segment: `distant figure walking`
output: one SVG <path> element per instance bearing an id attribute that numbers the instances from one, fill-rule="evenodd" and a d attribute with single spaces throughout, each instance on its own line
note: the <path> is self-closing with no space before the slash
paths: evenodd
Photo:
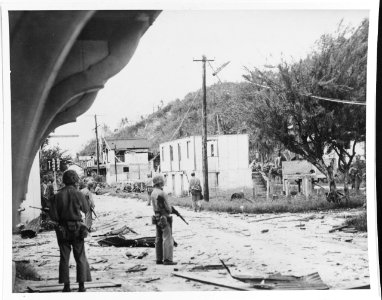
<path id="1" fill-rule="evenodd" d="M 192 196 L 192 207 L 195 212 L 199 211 L 200 212 L 202 210 L 201 201 L 203 199 L 202 192 L 201 184 L 199 179 L 195 177 L 195 173 L 193 172 L 192 171 L 191 176 L 192 177 L 189 183 L 189 190 Z"/>
<path id="2" fill-rule="evenodd" d="M 92 230 L 92 213 L 95 207 L 94 201 L 93 199 L 92 192 L 91 192 L 93 188 L 94 187 L 93 182 L 89 182 L 85 188 L 81 189 L 81 191 L 84 195 L 90 209 L 85 215 L 85 223 L 90 233 Z"/>
<path id="3" fill-rule="evenodd" d="M 56 230 L 57 239 L 60 251 L 59 274 L 59 283 L 64 283 L 63 292 L 70 292 L 69 263 L 71 250 L 73 249 L 73 254 L 76 262 L 77 274 L 77 281 L 79 284 L 79 292 L 86 292 L 84 282 L 92 281 L 88 261 L 85 254 L 84 239 L 88 233 L 86 226 L 82 221 L 81 211 L 86 214 L 90 209 L 84 195 L 78 190 L 79 178 L 77 174 L 74 170 L 66 170 L 63 175 L 63 182 L 65 185 L 52 199 L 50 213 L 51 219 L 57 223 Z"/>

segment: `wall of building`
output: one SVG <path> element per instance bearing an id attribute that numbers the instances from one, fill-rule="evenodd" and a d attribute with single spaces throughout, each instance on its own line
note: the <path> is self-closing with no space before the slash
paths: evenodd
<path id="1" fill-rule="evenodd" d="M 148 158 L 148 152 L 139 152 L 127 151 L 124 156 L 125 162 L 117 162 L 117 179 L 116 176 L 114 158 L 114 150 L 109 151 L 109 162 L 106 166 L 106 173 L 107 171 L 106 179 L 106 183 L 111 184 L 116 183 L 116 179 L 118 182 L 137 181 L 147 181 L 148 177 L 150 173 L 150 168 Z"/>
<path id="2" fill-rule="evenodd" d="M 249 146 L 248 135 L 229 135 L 209 136 L 207 140 L 207 149 L 209 180 L 209 189 L 231 189 L 247 187 L 251 188 L 252 184 L 251 171 L 248 160 L 249 154 Z M 181 195 L 187 193 L 192 171 L 194 171 L 203 185 L 202 166 L 202 136 L 195 136 L 164 143 L 160 145 L 161 161 L 161 172 L 165 175 L 166 181 L 165 190 L 170 193 L 177 195 Z M 173 154 L 171 161 L 171 146 Z M 188 145 L 188 157 L 187 154 L 187 143 Z"/>
<path id="3" fill-rule="evenodd" d="M 26 210 L 20 211 L 20 222 L 25 224 L 32 220 L 40 215 L 40 210 L 36 209 L 30 208 L 30 206 L 41 207 L 41 188 L 40 177 L 39 158 L 39 154 L 38 152 L 34 159 L 30 173 L 28 183 L 28 191 L 26 195 L 26 199 L 21 203 L 20 208 Z"/>

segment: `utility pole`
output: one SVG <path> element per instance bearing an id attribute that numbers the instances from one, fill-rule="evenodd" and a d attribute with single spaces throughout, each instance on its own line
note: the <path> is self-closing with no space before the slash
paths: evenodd
<path id="1" fill-rule="evenodd" d="M 100 174 L 99 169 L 99 149 L 98 132 L 97 117 L 96 113 L 94 116 L 95 120 L 95 126 L 96 142 L 96 147 L 97 163 L 97 175 L 99 175 Z"/>
<path id="2" fill-rule="evenodd" d="M 117 150 L 116 145 L 114 145 L 114 156 L 115 168 L 115 172 L 116 184 L 117 182 L 117 156 L 116 158 Z"/>
<path id="3" fill-rule="evenodd" d="M 207 148 L 207 113 L 206 90 L 206 62 L 213 61 L 215 60 L 211 60 L 207 59 L 205 55 L 203 55 L 201 60 L 195 60 L 194 58 L 194 61 L 199 61 L 203 62 L 203 71 L 202 76 L 203 84 L 202 88 L 203 90 L 203 94 L 202 117 L 203 124 L 202 137 L 202 168 L 204 181 L 204 185 L 203 189 L 204 193 L 204 199 L 205 201 L 209 201 L 209 194 L 208 175 L 208 171 Z"/>

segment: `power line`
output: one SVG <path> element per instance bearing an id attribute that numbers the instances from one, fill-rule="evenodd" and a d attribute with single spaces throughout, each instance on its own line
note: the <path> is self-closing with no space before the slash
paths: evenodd
<path id="1" fill-rule="evenodd" d="M 319 100 L 334 102 L 338 103 L 347 104 L 361 105 L 366 106 L 366 102 L 353 101 L 347 100 L 337 99 L 324 97 L 312 95 L 313 94 L 309 94 L 297 93 L 301 95 L 301 96 L 305 96 Z M 252 82 L 250 82 L 251 84 L 268 89 L 271 89 L 271 87 L 259 84 Z"/>
<path id="2" fill-rule="evenodd" d="M 304 95 L 318 100 L 322 100 L 327 101 L 339 103 L 350 104 L 358 105 L 362 105 L 366 106 L 366 102 L 351 101 L 347 100 L 335 99 L 323 97 L 311 95 L 310 94 L 306 94 Z"/>
<path id="3" fill-rule="evenodd" d="M 173 134 L 170 140 L 172 140 L 177 132 L 181 127 L 188 114 L 188 113 L 190 110 L 196 98 L 199 94 L 199 89 L 198 91 L 195 95 L 193 100 L 192 100 L 190 105 L 183 118 L 180 124 L 176 129 Z"/>

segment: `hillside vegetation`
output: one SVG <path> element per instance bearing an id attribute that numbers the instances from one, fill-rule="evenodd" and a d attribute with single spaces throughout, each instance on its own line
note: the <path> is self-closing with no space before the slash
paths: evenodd
<path id="1" fill-rule="evenodd" d="M 200 90 L 187 94 L 183 100 L 178 99 L 169 103 L 161 109 L 152 114 L 133 125 L 120 128 L 117 133 L 109 135 L 113 138 L 123 138 L 142 137 L 147 138 L 150 144 L 150 149 L 153 153 L 157 153 L 159 149 L 159 144 L 170 140 L 195 135 L 201 135 L 202 127 L 202 94 Z M 226 134 L 249 133 L 253 145 L 256 139 L 255 132 L 249 130 L 249 125 L 246 121 L 250 116 L 248 111 L 249 103 L 252 99 L 245 96 L 246 92 L 253 88 L 250 83 L 244 82 L 238 83 L 225 82 L 213 85 L 207 88 L 207 112 L 208 134 Z M 91 141 L 80 154 L 86 154 L 95 152 L 95 142 Z"/>

